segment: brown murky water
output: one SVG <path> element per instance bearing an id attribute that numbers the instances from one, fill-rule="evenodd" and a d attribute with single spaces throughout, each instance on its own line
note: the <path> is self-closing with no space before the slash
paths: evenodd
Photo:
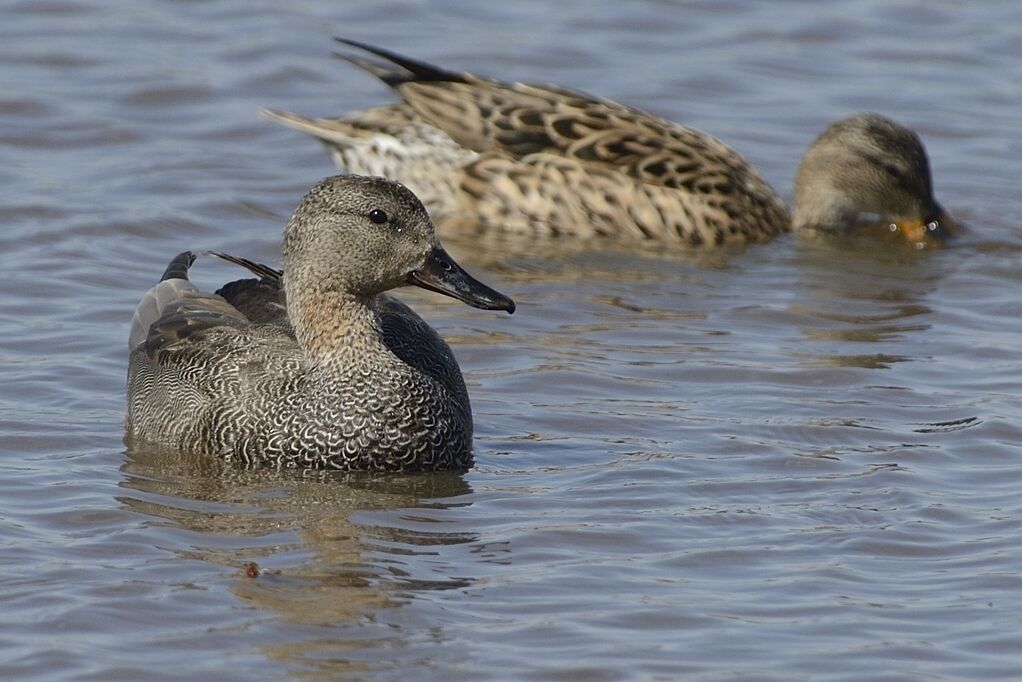
<path id="1" fill-rule="evenodd" d="M 0 677 L 7 679 L 201 679 L 920 680 L 1022 678 L 1022 295 L 1022 193 L 1022 9 L 1015 3 L 840 1 L 826 4 L 733 2 L 304 3 L 45 0 L 0 6 L 0 377 Z M 405 297 L 451 341 L 468 379 L 476 414 L 478 467 L 464 475 L 364 478 L 241 471 L 187 456 L 124 451 L 121 428 L 128 320 L 138 298 L 180 249 L 219 248 L 272 262 L 285 217 L 308 186 L 334 169 L 315 143 L 258 118 L 258 106 L 326 115 L 388 101 L 384 87 L 329 56 L 338 33 L 446 64 L 512 79 L 555 82 L 636 104 L 709 131 L 738 147 L 787 196 L 800 152 L 830 120 L 862 110 L 879 110 L 919 130 L 929 148 L 940 200 L 973 228 L 968 236 L 942 252 L 892 252 L 874 242 L 783 239 L 739 253 L 701 258 L 557 244 L 512 245 L 448 240 L 452 252 L 521 305 L 515 317 L 485 313 L 424 293 Z M 196 277 L 208 287 L 236 274 L 227 266 L 201 262 Z"/>

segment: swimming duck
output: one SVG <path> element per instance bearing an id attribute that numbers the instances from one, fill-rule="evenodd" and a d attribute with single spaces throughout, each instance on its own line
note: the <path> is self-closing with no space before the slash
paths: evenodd
<path id="1" fill-rule="evenodd" d="M 947 218 L 933 200 L 925 151 L 914 133 L 878 115 L 862 115 L 840 122 L 819 138 L 807 154 L 798 177 L 794 223 L 777 193 L 740 154 L 712 136 L 619 103 L 555 86 L 501 82 L 469 73 L 453 72 L 354 40 L 336 39 L 386 61 L 343 54 L 336 55 L 378 77 L 403 97 L 401 102 L 336 118 L 312 119 L 285 112 L 265 111 L 268 116 L 324 142 L 337 164 L 348 171 L 383 175 L 400 181 L 419 194 L 440 226 L 457 231 L 469 215 L 472 226 L 496 226 L 507 232 L 676 242 L 698 248 L 764 241 L 793 228 L 818 227 L 830 230 L 863 217 L 908 225 L 902 232 L 908 239 L 941 237 Z M 832 154 L 842 163 L 827 163 Z M 888 191 L 892 182 L 900 191 Z"/>
<path id="2" fill-rule="evenodd" d="M 349 175 L 326 178 L 305 196 L 287 223 L 282 244 L 284 272 L 240 258 L 216 253 L 259 276 L 227 284 L 214 294 L 200 291 L 187 277 L 195 256 L 189 251 L 174 257 L 159 283 L 144 295 L 135 313 L 130 334 L 127 431 L 134 439 L 220 455 L 230 460 L 287 467 L 404 471 L 464 469 L 472 465 L 472 418 L 468 394 L 457 361 L 443 339 L 407 306 L 383 292 L 410 284 L 445 294 L 480 309 L 514 311 L 515 302 L 471 277 L 442 249 L 425 208 L 412 192 L 397 183 L 378 178 Z"/>

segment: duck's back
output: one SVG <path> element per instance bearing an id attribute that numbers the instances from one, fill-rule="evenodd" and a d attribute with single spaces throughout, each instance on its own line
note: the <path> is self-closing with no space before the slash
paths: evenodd
<path id="1" fill-rule="evenodd" d="M 710 135 L 671 122 L 635 108 L 556 86 L 501 82 L 467 73 L 456 73 L 354 41 L 341 40 L 389 61 L 345 57 L 380 78 L 400 94 L 404 102 L 336 119 L 307 119 L 291 114 L 269 113 L 280 121 L 319 138 L 330 149 L 338 163 L 352 172 L 383 172 L 409 186 L 424 199 L 440 224 L 497 226 L 509 232 L 674 242 L 699 247 L 763 241 L 790 229 L 790 220 L 780 197 L 739 153 Z"/>

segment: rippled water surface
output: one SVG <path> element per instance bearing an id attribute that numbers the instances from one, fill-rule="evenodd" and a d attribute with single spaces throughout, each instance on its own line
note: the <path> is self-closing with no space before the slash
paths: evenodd
<path id="1" fill-rule="evenodd" d="M 1022 36 L 1019 4 L 842 0 L 830 3 L 690 2 L 193 2 L 34 0 L 0 6 L 0 467 L 0 677 L 7 679 L 190 679 L 933 680 L 1022 678 L 1022 266 Z M 520 302 L 514 317 L 475 310 L 423 292 L 404 296 L 450 340 L 469 381 L 476 417 L 477 468 L 463 475 L 365 478 L 244 471 L 201 458 L 124 448 L 122 437 L 127 326 L 136 301 L 178 250 L 219 248 L 273 263 L 284 221 L 304 190 L 334 168 L 316 143 L 258 117 L 259 106 L 326 116 L 391 100 L 386 88 L 329 55 L 339 33 L 443 64 L 511 79 L 559 83 L 631 103 L 709 131 L 740 149 L 786 197 L 804 146 L 831 120 L 862 110 L 879 110 L 917 129 L 929 148 L 939 199 L 971 232 L 945 251 L 908 252 L 867 241 L 784 238 L 737 253 L 703 257 L 559 243 L 513 244 L 447 239 L 450 250 L 482 278 Z M 227 265 L 201 261 L 194 272 L 205 287 L 237 274 Z"/>

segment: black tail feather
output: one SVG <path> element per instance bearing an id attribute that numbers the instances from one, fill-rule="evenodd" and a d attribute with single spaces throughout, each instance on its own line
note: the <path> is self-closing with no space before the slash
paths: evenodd
<path id="1" fill-rule="evenodd" d="M 203 254 L 213 255 L 226 261 L 240 266 L 248 270 L 259 277 L 272 282 L 280 282 L 284 272 L 263 264 L 257 263 L 248 259 L 216 251 L 207 251 Z"/>
<path id="2" fill-rule="evenodd" d="M 165 281 L 171 279 L 179 279 L 188 280 L 188 270 L 193 263 L 196 257 L 191 251 L 185 251 L 174 257 L 168 265 L 160 280 Z"/>
<path id="3" fill-rule="evenodd" d="M 346 61 L 375 76 L 389 86 L 394 87 L 416 79 L 415 75 L 402 68 L 393 65 L 339 52 L 332 52 L 333 57 Z"/>
<path id="4" fill-rule="evenodd" d="M 337 57 L 344 59 L 374 74 L 389 85 L 394 86 L 407 82 L 466 82 L 464 75 L 454 72 L 445 70 L 425 62 L 417 60 L 380 48 L 350 39 L 335 37 L 337 42 L 366 51 L 384 59 L 406 70 L 405 74 L 388 68 L 379 63 L 335 53 Z"/>

